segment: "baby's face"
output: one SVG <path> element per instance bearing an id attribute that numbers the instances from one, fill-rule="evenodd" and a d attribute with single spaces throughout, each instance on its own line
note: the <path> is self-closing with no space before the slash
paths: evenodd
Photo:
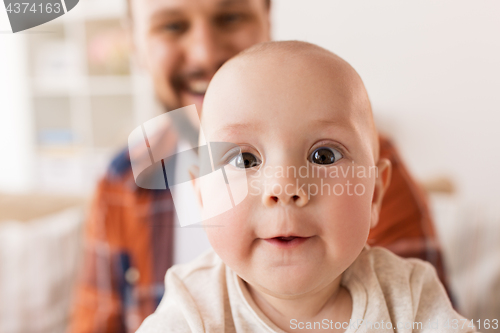
<path id="1" fill-rule="evenodd" d="M 345 63 L 333 61 L 320 53 L 303 59 L 287 59 L 268 55 L 238 60 L 217 74 L 209 89 L 205 102 L 202 124 L 207 140 L 230 142 L 240 145 L 243 159 L 235 159 L 225 168 L 232 172 L 247 172 L 249 195 L 234 208 L 207 221 L 208 224 L 222 226 L 206 228 L 207 235 L 214 249 L 226 264 L 248 283 L 259 290 L 280 297 L 290 297 L 314 292 L 333 282 L 358 256 L 365 244 L 372 221 L 376 221 L 373 201 L 376 178 L 374 137 L 368 100 L 361 81 Z M 214 185 L 202 182 L 197 185 L 209 187 Z"/>

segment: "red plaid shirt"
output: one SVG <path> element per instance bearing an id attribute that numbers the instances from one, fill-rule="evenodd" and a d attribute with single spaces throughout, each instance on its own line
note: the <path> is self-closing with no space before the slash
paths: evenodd
<path id="1" fill-rule="evenodd" d="M 164 293 L 164 277 L 167 270 L 172 264 L 174 211 L 172 196 L 168 190 L 145 190 L 137 187 L 133 177 L 128 152 L 123 152 L 112 163 L 106 175 L 98 185 L 85 230 L 85 249 L 83 265 L 75 294 L 74 305 L 69 333 L 134 332 L 143 320 L 155 310 Z M 424 193 L 411 177 L 391 142 L 380 137 L 381 156 L 392 161 L 392 181 L 384 198 L 379 223 L 370 233 L 369 244 L 383 246 L 404 257 L 416 257 L 431 262 L 436 268 L 442 280 L 446 284 L 440 250 Z"/>

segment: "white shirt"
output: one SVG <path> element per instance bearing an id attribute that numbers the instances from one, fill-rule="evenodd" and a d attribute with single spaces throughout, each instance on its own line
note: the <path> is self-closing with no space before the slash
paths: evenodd
<path id="1" fill-rule="evenodd" d="M 187 186 L 177 187 L 172 191 L 175 209 L 174 221 L 175 225 L 174 234 L 174 247 L 173 260 L 174 264 L 181 264 L 186 263 L 194 259 L 211 247 L 205 232 L 200 223 L 195 224 L 184 227 L 180 227 L 177 211 L 189 212 L 193 219 L 200 216 L 199 205 L 193 187 L 186 183 Z M 176 160 L 175 170 L 176 170 L 175 178 L 178 179 L 181 177 L 181 172 L 187 172 L 186 165 L 180 166 L 181 161 Z M 185 140 L 179 140 L 177 147 L 177 153 L 189 150 L 192 148 Z M 193 153 L 191 158 L 196 159 L 196 155 Z"/>
<path id="2" fill-rule="evenodd" d="M 416 259 L 402 259 L 384 248 L 365 248 L 352 265 L 343 273 L 341 284 L 350 292 L 352 299 L 351 325 L 346 326 L 346 333 L 389 332 L 408 333 L 412 332 L 431 333 L 464 333 L 475 332 L 474 326 L 454 310 L 434 269 L 429 263 Z M 230 332 L 280 333 L 284 332 L 262 313 L 253 301 L 243 281 L 228 267 L 222 261 L 212 249 L 189 264 L 173 266 L 166 274 L 166 292 L 156 311 L 144 321 L 137 333 L 213 332 L 217 333 Z M 302 324 L 291 322 L 286 331 L 291 332 Z M 319 330 L 317 326 L 312 332 L 328 331 L 325 327 Z M 324 325 L 328 318 L 324 318 L 319 325 Z"/>

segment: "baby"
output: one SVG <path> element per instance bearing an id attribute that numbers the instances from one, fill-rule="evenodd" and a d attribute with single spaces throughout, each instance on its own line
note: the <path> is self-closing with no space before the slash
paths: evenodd
<path id="1" fill-rule="evenodd" d="M 227 158 L 226 172 L 235 179 L 237 173 L 246 175 L 250 185 L 247 197 L 233 208 L 205 220 L 205 230 L 213 249 L 191 263 L 172 267 L 166 274 L 166 293 L 155 313 L 145 320 L 138 332 L 300 332 L 304 331 L 369 332 L 475 332 L 474 325 L 454 311 L 432 265 L 417 259 L 403 259 L 381 248 L 369 248 L 366 244 L 369 230 L 377 224 L 383 196 L 390 182 L 391 166 L 388 160 L 380 158 L 377 136 L 368 95 L 359 76 L 348 63 L 325 49 L 304 42 L 271 42 L 255 46 L 227 62 L 217 73 L 210 84 L 204 103 L 202 122 L 206 141 L 235 143 L 241 150 Z M 213 184 L 198 178 L 193 181 L 204 212 L 217 195 L 207 196 Z"/>

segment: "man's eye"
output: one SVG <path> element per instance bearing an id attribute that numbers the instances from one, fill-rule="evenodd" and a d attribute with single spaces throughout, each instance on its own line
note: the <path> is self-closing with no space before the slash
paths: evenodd
<path id="1" fill-rule="evenodd" d="M 216 23 L 221 26 L 231 25 L 236 23 L 243 19 L 243 15 L 239 14 L 223 14 L 225 15 L 220 15 L 220 16 L 216 18 Z"/>
<path id="2" fill-rule="evenodd" d="M 187 29 L 187 24 L 186 24 L 182 22 L 176 22 L 172 23 L 166 24 L 163 26 L 163 30 L 164 30 L 171 33 L 177 34 L 181 33 Z"/>
<path id="3" fill-rule="evenodd" d="M 232 158 L 229 162 L 229 164 L 234 166 L 238 168 L 252 168 L 261 164 L 261 162 L 255 155 L 251 153 L 246 152 L 244 153 L 238 154 L 238 155 Z"/>
<path id="4" fill-rule="evenodd" d="M 339 160 L 343 158 L 342 154 L 336 149 L 333 148 L 321 147 L 313 151 L 313 153 L 311 154 L 309 159 L 311 163 L 317 164 L 324 165 L 332 164 Z"/>

